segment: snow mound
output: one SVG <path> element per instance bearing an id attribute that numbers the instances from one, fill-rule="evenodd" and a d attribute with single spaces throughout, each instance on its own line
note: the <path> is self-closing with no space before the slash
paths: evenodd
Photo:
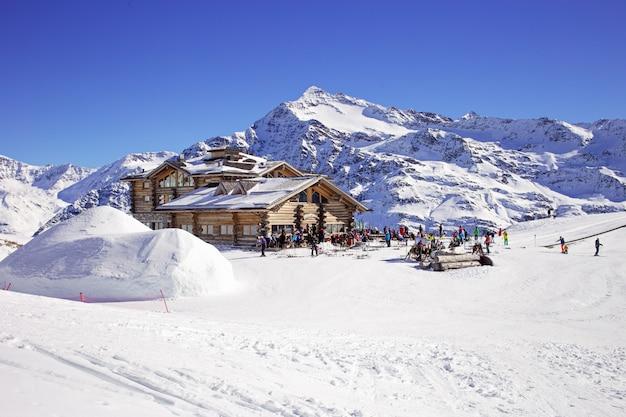
<path id="1" fill-rule="evenodd" d="M 56 226 L 41 234 L 0 262 L 0 281 L 11 282 L 11 289 L 15 291 L 60 298 L 77 299 L 81 291 L 91 301 L 134 300 L 160 297 L 160 289 L 167 297 L 213 295 L 233 291 L 237 286 L 229 261 L 213 246 L 180 229 L 168 229 L 153 231 L 133 218 L 114 208 L 101 206 L 89 210 Z"/>

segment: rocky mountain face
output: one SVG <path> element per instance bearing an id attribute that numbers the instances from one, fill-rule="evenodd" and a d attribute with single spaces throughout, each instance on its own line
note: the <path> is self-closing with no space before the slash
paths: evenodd
<path id="1" fill-rule="evenodd" d="M 26 240 L 36 232 L 44 229 L 57 222 L 77 214 L 90 207 L 98 205 L 109 205 L 127 211 L 130 205 L 128 185 L 119 181 L 121 177 L 139 172 L 144 169 L 152 169 L 166 159 L 177 154 L 170 152 L 130 154 L 119 160 L 96 170 L 79 167 L 70 164 L 54 166 L 53 165 L 39 166 L 27 164 L 0 155 L 0 235 L 19 242 Z"/>
<path id="2" fill-rule="evenodd" d="M 591 123 L 578 124 L 545 118 L 516 120 L 480 116 L 472 111 L 458 120 L 439 114 L 385 107 L 342 94 L 331 94 L 312 86 L 297 100 L 281 104 L 246 130 L 229 136 L 215 137 L 195 144 L 183 151 L 186 156 L 197 155 L 210 146 L 229 144 L 245 148 L 253 153 L 273 159 L 284 159 L 303 170 L 327 175 L 374 210 L 363 217 L 372 224 L 421 223 L 473 223 L 495 226 L 546 216 L 550 207 L 560 214 L 578 214 L 622 210 L 626 209 L 626 120 L 602 120 Z"/>
<path id="3" fill-rule="evenodd" d="M 56 212 L 67 203 L 58 198 L 58 192 L 88 176 L 94 170 L 78 167 L 70 164 L 54 166 L 53 165 L 39 166 L 27 164 L 4 156 L 0 156 L 0 235 L 16 235 L 18 240 L 29 236 Z"/>
<path id="4" fill-rule="evenodd" d="M 61 199 L 70 203 L 56 213 L 37 230 L 36 234 L 60 222 L 76 215 L 91 207 L 100 206 L 110 206 L 128 213 L 131 203 L 128 183 L 120 181 L 122 177 L 135 174 L 155 168 L 167 159 L 177 155 L 176 153 L 164 151 L 162 152 L 152 152 L 128 154 L 119 160 L 95 170 L 90 175 L 62 190 L 58 194 Z"/>
<path id="5" fill-rule="evenodd" d="M 481 116 L 471 112 L 457 120 L 441 114 L 386 107 L 340 93 L 332 94 L 311 86 L 299 99 L 281 104 L 243 131 L 198 142 L 181 152 L 187 158 L 201 155 L 210 147 L 225 145 L 236 146 L 269 159 L 286 160 L 303 171 L 325 174 L 371 208 L 363 217 L 366 222 L 377 225 L 436 223 L 501 226 L 514 222 L 546 216 L 550 207 L 559 215 L 567 215 L 624 210 L 626 204 L 626 120 L 600 120 L 590 123 L 573 123 L 545 118 L 516 120 Z M 151 169 L 176 154 L 169 152 L 132 154 L 94 171 L 70 165 L 39 167 L 0 156 L 0 234 L 32 234 L 93 206 L 108 205 L 124 210 L 129 208 L 128 186 L 118 180 L 123 176 Z"/>

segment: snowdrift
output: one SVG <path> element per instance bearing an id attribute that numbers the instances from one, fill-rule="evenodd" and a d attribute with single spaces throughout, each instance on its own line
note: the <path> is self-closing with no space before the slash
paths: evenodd
<path id="1" fill-rule="evenodd" d="M 153 231 L 133 218 L 116 209 L 103 206 L 91 209 L 44 232 L 0 262 L 0 281 L 11 282 L 11 289 L 16 291 L 60 298 L 77 299 L 82 291 L 89 300 L 98 301 L 119 300 L 134 300 L 159 297 L 161 288 L 167 297 L 211 295 L 232 291 L 236 286 L 230 262 L 213 246 L 180 229 L 168 229 Z"/>

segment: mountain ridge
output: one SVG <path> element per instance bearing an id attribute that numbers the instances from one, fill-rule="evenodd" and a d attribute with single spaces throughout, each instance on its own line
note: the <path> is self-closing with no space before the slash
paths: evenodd
<path id="1" fill-rule="evenodd" d="M 281 103 L 244 130 L 199 141 L 180 151 L 187 158 L 200 155 L 213 146 L 235 146 L 267 158 L 284 160 L 305 171 L 327 175 L 373 209 L 362 218 L 373 224 L 396 224 L 473 223 L 496 227 L 545 216 L 550 208 L 562 215 L 626 210 L 626 119 L 601 119 L 593 122 L 573 123 L 550 118 L 518 119 L 482 116 L 472 111 L 457 119 L 441 114 L 381 105 L 342 93 L 331 93 L 312 85 L 297 99 Z M 128 186 L 118 181 L 122 176 L 150 169 L 176 153 L 163 151 L 131 154 L 97 169 L 80 168 L 70 164 L 42 167 L 25 164 L 0 155 L 0 181 L 20 181 L 30 187 L 39 188 L 55 202 L 45 212 L 53 211 L 48 222 L 43 221 L 39 231 L 93 206 L 105 204 L 128 211 Z"/>

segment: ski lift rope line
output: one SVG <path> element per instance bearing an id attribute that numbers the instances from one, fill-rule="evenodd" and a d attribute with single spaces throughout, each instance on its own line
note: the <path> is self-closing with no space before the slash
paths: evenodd
<path id="1" fill-rule="evenodd" d="M 579 238 L 571 240 L 564 242 L 567 244 L 587 239 L 593 237 L 594 237 L 614 231 L 626 227 L 626 225 L 622 225 L 602 232 L 600 232 L 586 236 Z M 557 246 L 561 244 L 559 243 L 554 243 L 556 244 L 544 245 L 541 247 L 548 248 L 552 248 Z"/>

